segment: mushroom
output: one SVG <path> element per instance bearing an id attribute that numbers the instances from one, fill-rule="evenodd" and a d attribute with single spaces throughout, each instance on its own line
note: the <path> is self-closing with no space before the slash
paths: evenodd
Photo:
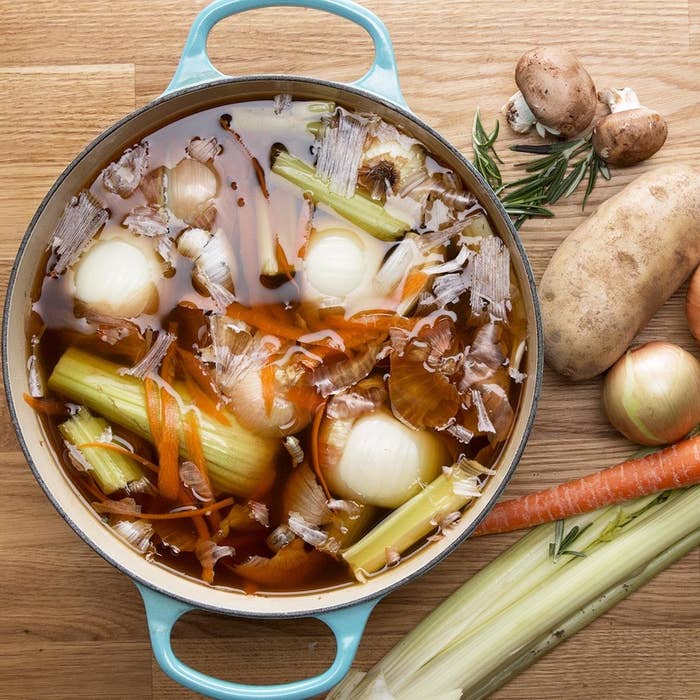
<path id="1" fill-rule="evenodd" d="M 636 93 L 630 87 L 621 89 L 605 89 L 599 93 L 598 99 L 609 106 L 610 113 L 598 122 L 593 132 L 593 145 L 596 153 L 610 165 L 627 166 L 633 165 L 649 158 L 661 148 L 667 137 L 667 125 L 665 119 L 657 112 L 641 105 Z"/>
<path id="2" fill-rule="evenodd" d="M 514 94 L 504 108 L 509 125 L 518 133 L 526 133 L 533 124 L 542 137 L 547 131 L 568 138 L 573 137 L 585 130 L 595 115 L 597 103 L 595 87 L 590 76 L 575 56 L 567 50 L 556 47 L 538 47 L 523 54 L 516 65 L 515 80 L 520 92 Z"/>

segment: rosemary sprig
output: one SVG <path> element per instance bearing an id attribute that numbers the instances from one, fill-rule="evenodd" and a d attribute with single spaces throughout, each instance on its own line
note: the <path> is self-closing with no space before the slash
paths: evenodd
<path id="1" fill-rule="evenodd" d="M 494 144 L 498 136 L 500 127 L 499 121 L 497 119 L 493 130 L 489 133 L 487 133 L 481 121 L 479 111 L 477 108 L 474 118 L 472 133 L 472 144 L 474 156 L 474 162 L 475 166 L 482 175 L 495 190 L 502 186 L 502 177 L 497 163 L 504 163 L 495 151 Z"/>
<path id="2" fill-rule="evenodd" d="M 504 163 L 495 151 L 495 143 L 499 130 L 499 121 L 490 133 L 486 133 L 477 110 L 475 115 L 472 133 L 472 140 L 474 155 L 474 165 L 495 190 L 517 229 L 529 218 L 550 218 L 555 214 L 547 207 L 573 194 L 585 179 L 586 185 L 582 205 L 584 210 L 588 199 L 600 176 L 609 181 L 610 172 L 606 164 L 593 150 L 591 135 L 568 141 L 537 145 L 521 144 L 509 147 L 515 152 L 539 155 L 536 159 L 516 164 L 528 174 L 510 183 L 504 183 L 496 161 Z"/>
<path id="3" fill-rule="evenodd" d="M 572 527 L 568 534 L 564 535 L 564 520 L 559 520 L 555 522 L 555 541 L 549 544 L 549 556 L 555 564 L 561 555 L 569 555 L 582 558 L 587 555 L 582 552 L 570 549 L 570 547 L 574 542 L 590 525 L 590 523 L 582 528 L 578 526 Z"/>

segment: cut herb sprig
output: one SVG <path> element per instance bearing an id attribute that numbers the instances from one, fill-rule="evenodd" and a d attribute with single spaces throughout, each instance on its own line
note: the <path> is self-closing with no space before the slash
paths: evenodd
<path id="1" fill-rule="evenodd" d="M 528 175 L 509 183 L 504 183 L 497 163 L 504 163 L 495 150 L 495 143 L 499 130 L 498 120 L 490 134 L 485 131 L 477 109 L 473 123 L 472 140 L 474 155 L 474 165 L 494 189 L 517 229 L 529 218 L 551 218 L 554 214 L 548 207 L 563 198 L 567 198 L 576 191 L 581 183 L 587 178 L 582 205 L 584 209 L 599 175 L 609 181 L 610 172 L 605 162 L 598 156 L 593 148 L 591 135 L 567 141 L 547 144 L 517 144 L 510 147 L 512 151 L 541 156 L 533 160 L 517 163 L 515 167 L 524 169 Z"/>
<path id="2" fill-rule="evenodd" d="M 500 124 L 497 119 L 493 130 L 489 133 L 487 133 L 481 121 L 479 110 L 477 108 L 474 118 L 472 133 L 472 142 L 474 157 L 474 164 L 478 170 L 491 186 L 496 189 L 502 186 L 502 178 L 498 164 L 503 162 L 496 152 L 494 145 L 499 133 Z"/>

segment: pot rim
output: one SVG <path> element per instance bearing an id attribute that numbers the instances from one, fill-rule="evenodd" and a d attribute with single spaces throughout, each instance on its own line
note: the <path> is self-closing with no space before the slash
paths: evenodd
<path id="1" fill-rule="evenodd" d="M 373 92 L 345 83 L 303 76 L 276 74 L 259 74 L 213 80 L 165 93 L 123 117 L 102 132 L 77 154 L 54 182 L 40 203 L 23 236 L 11 268 L 3 309 L 2 334 L 1 342 L 3 379 L 9 415 L 23 454 L 35 478 L 54 507 L 80 538 L 107 562 L 136 582 L 168 597 L 198 608 L 218 613 L 254 619 L 306 617 L 366 603 L 382 597 L 426 573 L 442 561 L 467 539 L 496 502 L 508 484 L 521 458 L 533 426 L 542 386 L 544 349 L 541 314 L 533 272 L 528 257 L 517 232 L 498 197 L 472 163 L 434 129 L 406 108 Z M 358 594 L 351 600 L 328 606 L 320 605 L 302 610 L 283 611 L 233 610 L 175 593 L 154 583 L 132 571 L 124 564 L 106 552 L 77 524 L 45 482 L 35 464 L 22 432 L 10 388 L 11 381 L 7 350 L 9 315 L 19 263 L 39 218 L 56 191 L 73 170 L 97 145 L 131 121 L 154 107 L 183 96 L 196 93 L 220 85 L 249 83 L 259 81 L 277 81 L 317 85 L 357 95 L 382 105 L 425 130 L 469 170 L 471 174 L 482 186 L 482 195 L 487 197 L 510 231 L 513 242 L 521 258 L 531 295 L 535 325 L 535 348 L 527 351 L 536 353 L 536 370 L 529 414 L 510 464 L 485 508 L 471 522 L 468 527 L 420 567 L 373 592 L 362 594 L 362 587 L 353 584 Z M 315 597 L 321 597 L 331 590 L 315 592 Z M 266 596 L 274 608 L 274 601 L 282 598 Z"/>

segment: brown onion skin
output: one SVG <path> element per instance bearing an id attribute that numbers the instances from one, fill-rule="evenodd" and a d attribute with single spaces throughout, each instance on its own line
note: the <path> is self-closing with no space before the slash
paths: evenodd
<path id="1" fill-rule="evenodd" d="M 603 390 L 603 400 L 606 413 L 611 424 L 628 439 L 639 444 L 652 446 L 668 444 L 681 439 L 700 422 L 700 362 L 692 355 L 678 346 L 667 342 L 651 342 L 628 352 L 618 360 L 606 377 Z"/>
<path id="2" fill-rule="evenodd" d="M 691 332 L 697 341 L 700 342 L 700 266 L 692 276 L 687 293 L 685 310 L 688 323 Z"/>

